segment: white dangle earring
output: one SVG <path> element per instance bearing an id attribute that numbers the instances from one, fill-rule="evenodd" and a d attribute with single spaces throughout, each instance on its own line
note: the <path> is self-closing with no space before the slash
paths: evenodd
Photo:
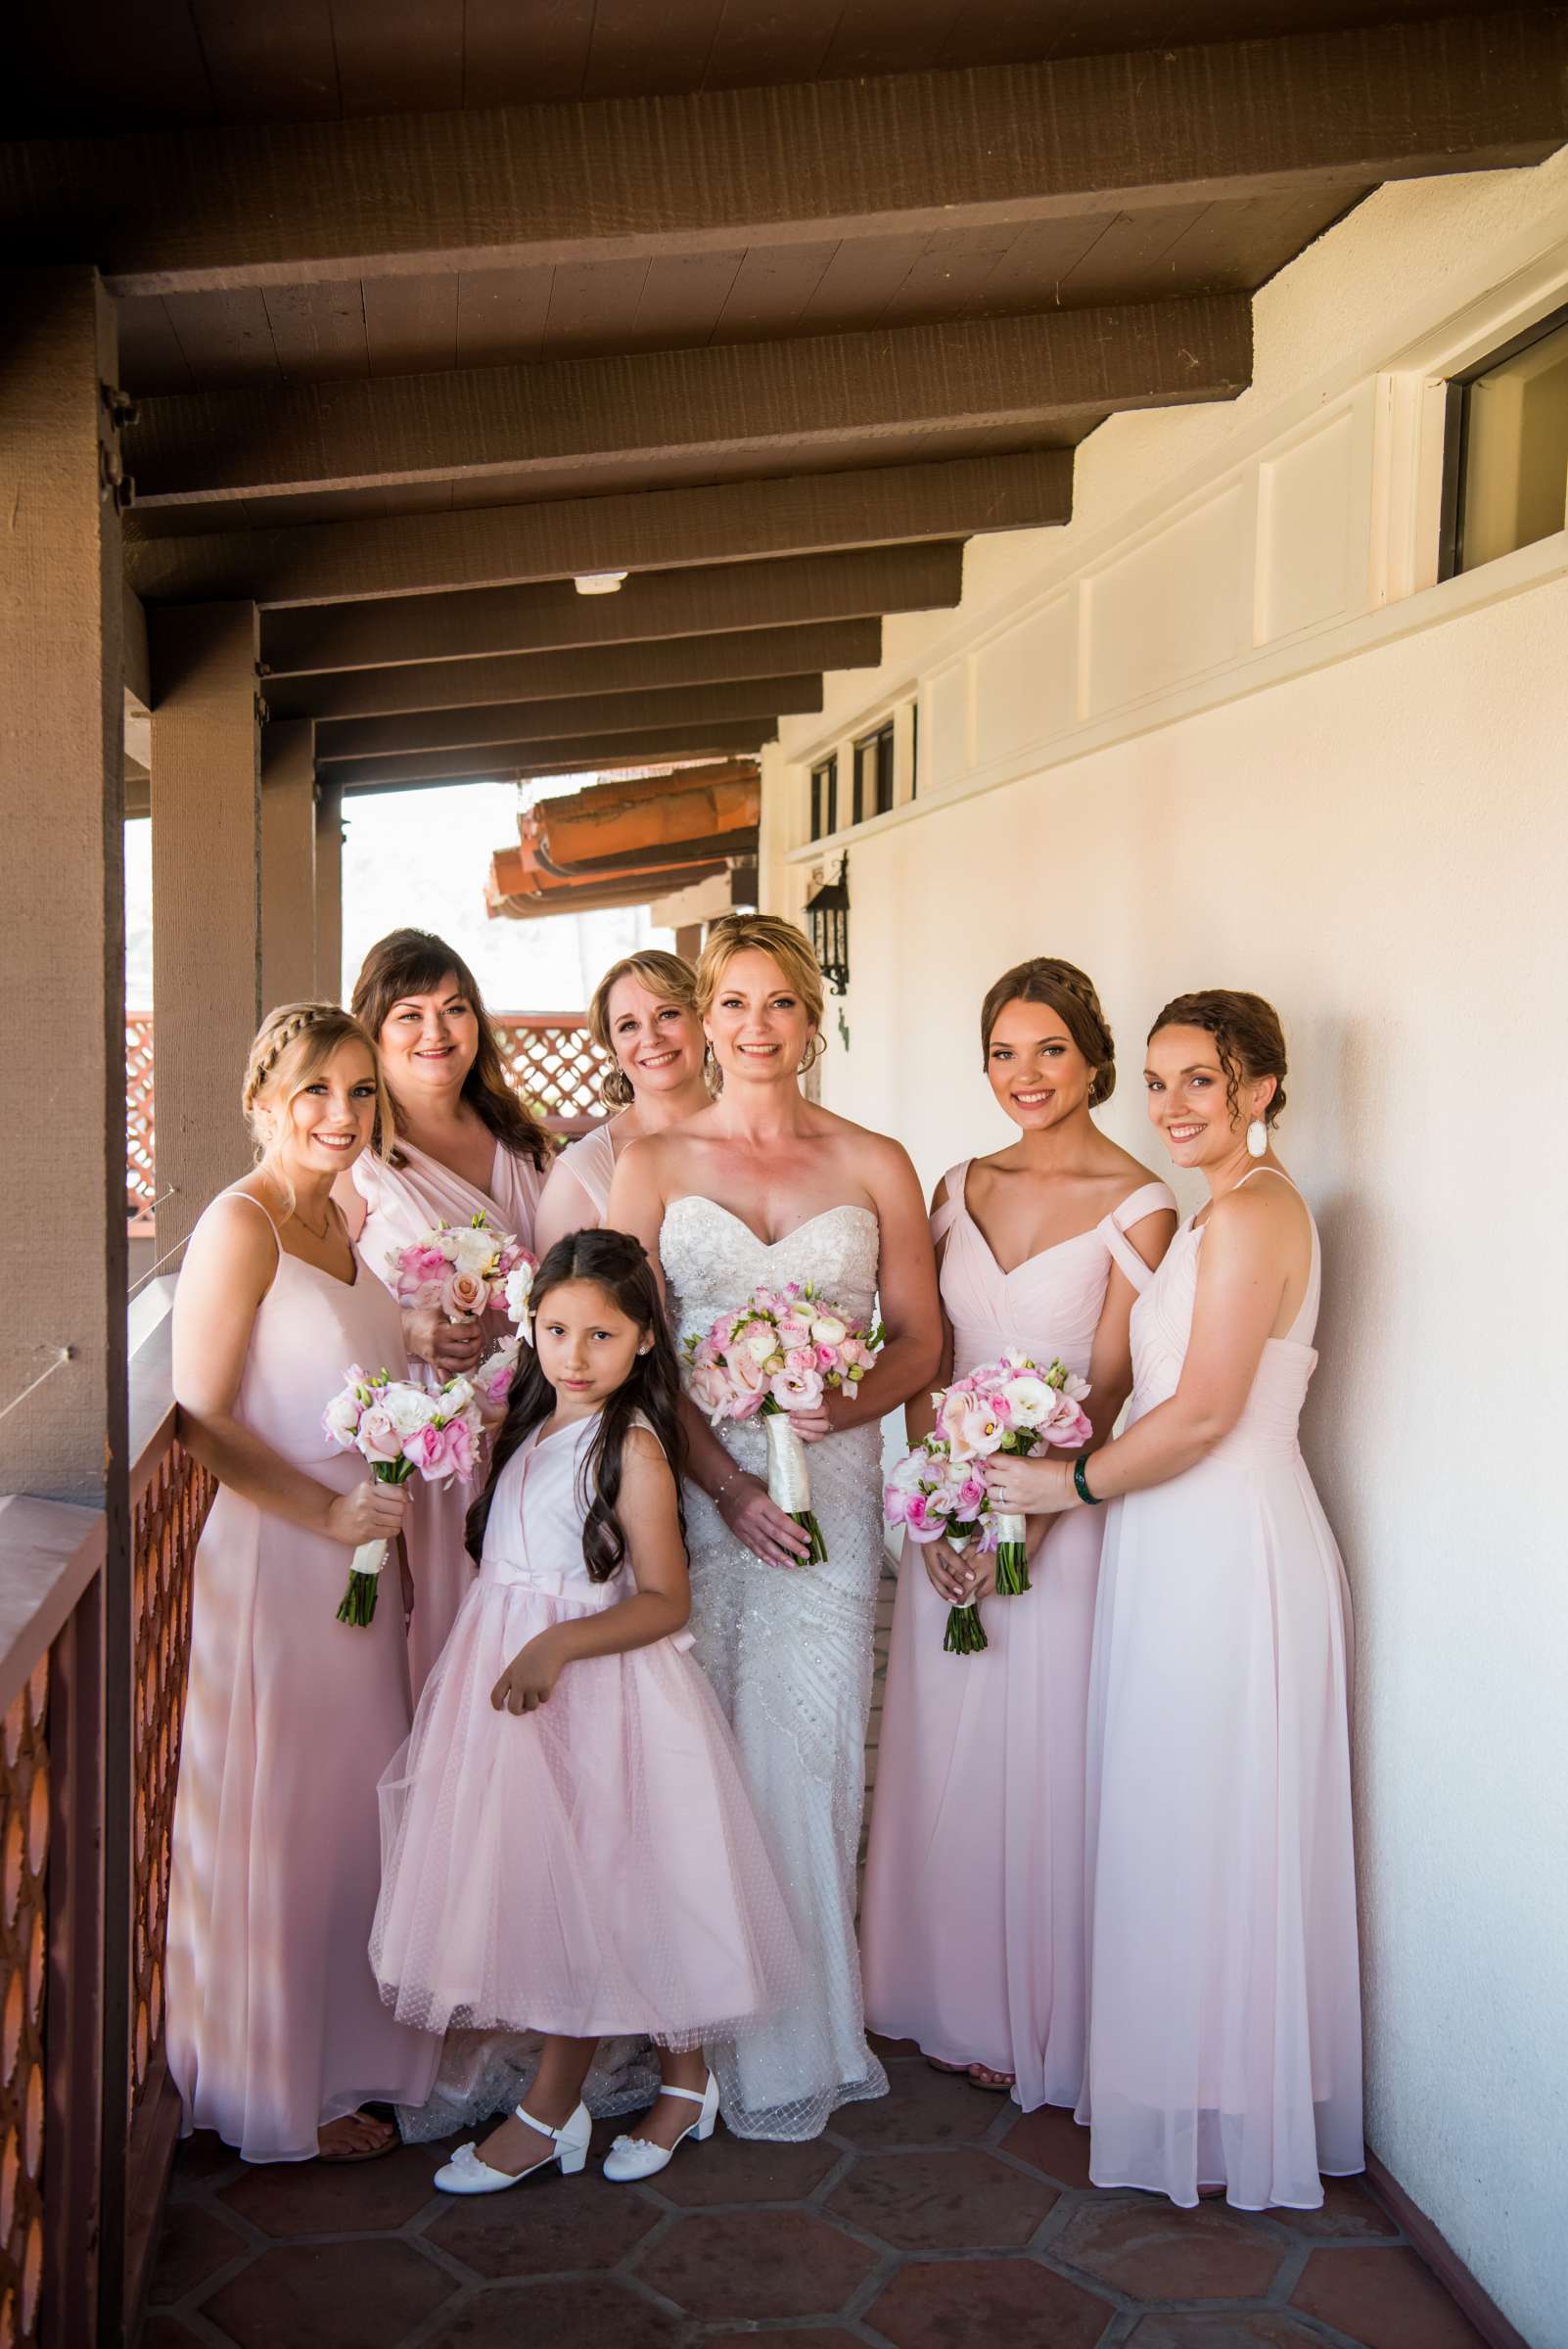
<path id="1" fill-rule="evenodd" d="M 1255 1160 L 1261 1159 L 1266 1154 L 1268 1144 L 1268 1128 L 1262 1117 L 1254 1117 L 1249 1124 L 1246 1132 L 1246 1145 L 1249 1156 Z"/>

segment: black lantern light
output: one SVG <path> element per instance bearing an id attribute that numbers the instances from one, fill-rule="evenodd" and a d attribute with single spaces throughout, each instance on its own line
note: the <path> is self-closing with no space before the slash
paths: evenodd
<path id="1" fill-rule="evenodd" d="M 811 946 L 832 993 L 843 996 L 847 991 L 849 981 L 849 894 L 847 884 L 847 856 L 841 858 L 838 880 L 826 880 L 806 902 L 806 910 Z"/>

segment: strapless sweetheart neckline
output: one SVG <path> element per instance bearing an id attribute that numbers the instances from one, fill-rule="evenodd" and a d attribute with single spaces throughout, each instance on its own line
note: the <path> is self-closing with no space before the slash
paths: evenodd
<path id="1" fill-rule="evenodd" d="M 676 1209 L 692 1204 L 709 1207 L 743 1230 L 758 1247 L 766 1253 L 774 1252 L 815 1225 L 838 1214 L 847 1213 L 864 1216 L 875 1224 L 878 1221 L 874 1210 L 856 1203 L 841 1203 L 814 1215 L 774 1240 L 765 1240 L 738 1214 L 704 1193 L 682 1194 L 666 1205 L 665 1214 L 667 1220 Z"/>

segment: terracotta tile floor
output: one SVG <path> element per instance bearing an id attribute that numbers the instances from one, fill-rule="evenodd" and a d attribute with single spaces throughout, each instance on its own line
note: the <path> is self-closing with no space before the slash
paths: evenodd
<path id="1" fill-rule="evenodd" d="M 1485 2349 L 1478 2335 L 1368 2193 L 1356 2182 L 1330 2184 L 1322 2211 L 1244 2216 L 1213 2203 L 1182 2213 L 1150 2196 L 1088 2188 L 1085 2134 L 1053 2109 L 1022 2117 L 1011 2103 L 931 2071 L 908 2043 L 880 2044 L 893 2087 L 888 2099 L 843 2109 L 825 2138 L 804 2146 L 743 2143 L 720 2133 L 643 2188 L 554 2176 L 494 2198 L 450 2201 L 430 2189 L 441 2147 L 408 2147 L 359 2168 L 246 2168 L 209 2135 L 180 2149 L 141 2345 L 148 2349 L 735 2349 L 760 2337 L 772 2349 L 969 2349 L 969 2343 L 1053 2349 Z M 596 2153 L 623 2123 L 597 2129 Z"/>

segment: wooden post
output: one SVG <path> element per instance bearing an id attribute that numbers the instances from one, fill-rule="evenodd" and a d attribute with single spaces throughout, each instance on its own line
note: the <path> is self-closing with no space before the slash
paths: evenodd
<path id="1" fill-rule="evenodd" d="M 308 720 L 271 721 L 263 727 L 261 737 L 261 880 L 262 1009 L 282 1003 L 309 999 L 315 995 L 315 891 L 316 824 L 312 725 Z"/>
<path id="2" fill-rule="evenodd" d="M 0 859 L 0 970 L 12 1014 L 0 1028 L 0 1097 L 6 1102 L 11 1211 L 0 1222 L 0 1286 L 6 1299 L 0 1354 L 0 1489 L 81 1502 L 104 1512 L 105 1564 L 57 1647 L 49 1727 L 51 1770 L 50 1967 L 43 2021 L 46 2054 L 43 2293 L 48 2336 L 57 2341 L 117 2338 L 122 2291 L 125 2095 L 124 1984 L 105 1986 L 101 1902 L 106 1859 L 103 1686 L 113 1727 L 128 1726 L 130 1603 L 125 1285 L 126 1256 L 121 557 L 114 311 L 94 271 L 88 266 L 6 276 L 7 362 L 0 376 L 0 767 L 8 789 L 5 848 Z"/>
<path id="3" fill-rule="evenodd" d="M 694 965 L 702 949 L 705 926 L 699 922 L 681 926 L 676 929 L 674 950 L 681 958 Z"/>
<path id="4" fill-rule="evenodd" d="M 336 1003 L 344 998 L 342 914 L 343 790 L 339 784 L 324 780 L 317 788 L 315 846 L 315 993 L 319 999 Z"/>
<path id="5" fill-rule="evenodd" d="M 246 1057 L 260 1015 L 260 808 L 256 711 L 257 620 L 254 606 L 248 602 L 156 609 L 148 615 L 154 707 L 152 726 L 155 1065 L 159 1254 L 164 1259 L 187 1235 L 212 1196 L 246 1170 L 254 1151 L 239 1105 Z"/>

